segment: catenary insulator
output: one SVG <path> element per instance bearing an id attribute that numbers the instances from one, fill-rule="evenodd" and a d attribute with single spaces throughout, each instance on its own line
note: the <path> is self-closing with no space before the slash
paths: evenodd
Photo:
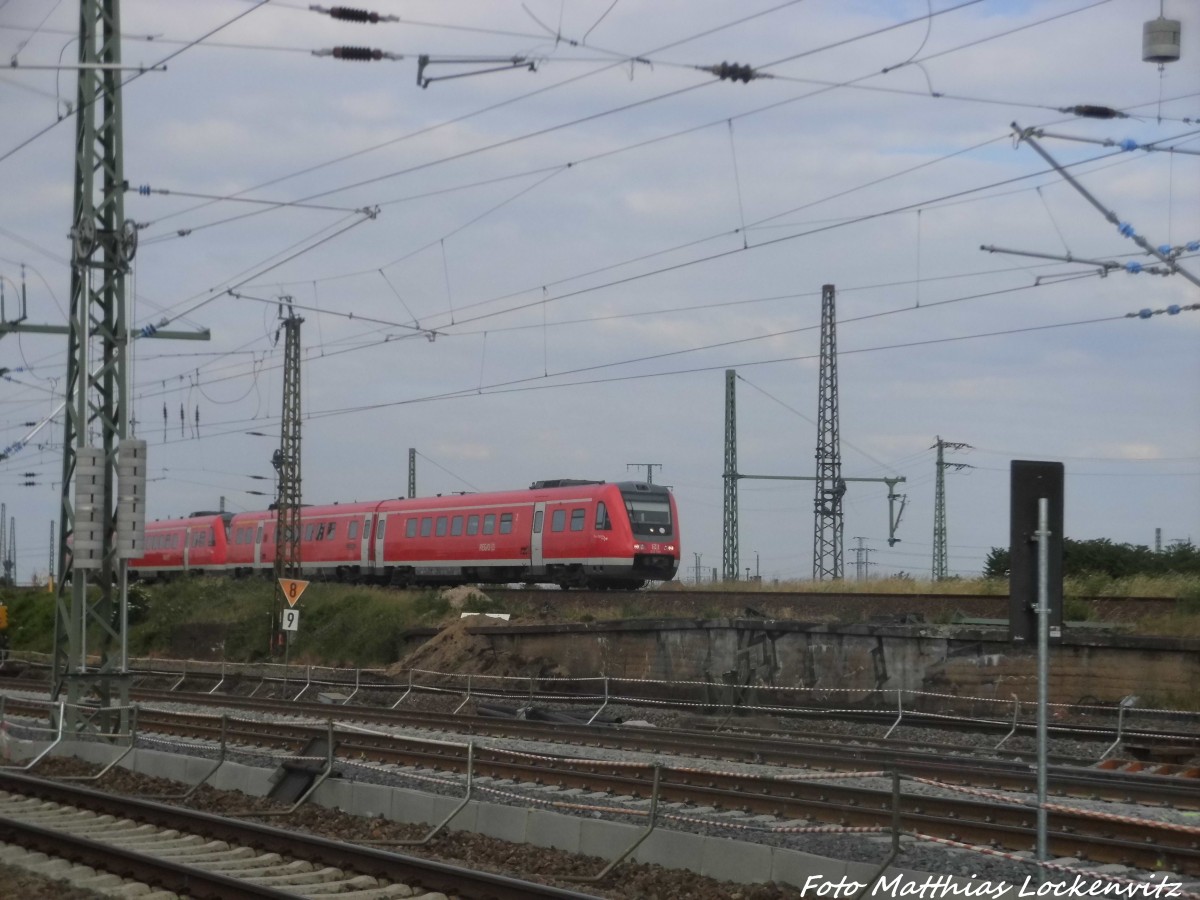
<path id="1" fill-rule="evenodd" d="M 1181 24 L 1179 20 L 1168 19 L 1161 17 L 1145 23 L 1143 29 L 1143 60 L 1161 65 L 1178 60 L 1180 56 Z"/>

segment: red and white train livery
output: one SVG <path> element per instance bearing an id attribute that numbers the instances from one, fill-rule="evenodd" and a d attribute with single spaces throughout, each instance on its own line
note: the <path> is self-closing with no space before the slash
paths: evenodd
<path id="1" fill-rule="evenodd" d="M 300 558 L 303 577 L 404 585 L 525 582 L 558 584 L 563 587 L 637 588 L 649 580 L 671 580 L 678 570 L 680 555 L 678 514 L 673 494 L 663 486 L 636 482 L 612 483 L 562 480 L 534 483 L 528 490 L 309 506 L 301 509 Z M 225 573 L 233 576 L 270 575 L 274 566 L 276 512 L 264 511 L 235 514 L 199 513 L 185 519 L 147 523 L 145 556 L 131 561 L 131 570 L 147 580 L 182 573 Z"/>

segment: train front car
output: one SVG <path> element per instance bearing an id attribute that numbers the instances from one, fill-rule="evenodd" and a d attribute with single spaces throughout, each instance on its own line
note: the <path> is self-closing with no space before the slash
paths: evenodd
<path id="1" fill-rule="evenodd" d="M 623 510 L 630 534 L 629 551 L 632 561 L 627 583 L 615 584 L 620 587 L 639 587 L 647 581 L 669 581 L 675 577 L 680 563 L 680 540 L 678 515 L 674 496 L 666 487 L 642 482 L 622 482 L 611 486 L 619 493 L 621 503 L 617 510 Z M 617 581 L 627 581 L 619 576 Z"/>

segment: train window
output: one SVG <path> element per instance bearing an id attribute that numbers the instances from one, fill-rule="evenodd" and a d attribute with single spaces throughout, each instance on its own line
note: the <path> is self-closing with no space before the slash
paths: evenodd
<path id="1" fill-rule="evenodd" d="M 605 503 L 602 501 L 597 504 L 595 523 L 596 530 L 612 530 L 612 524 Z"/>
<path id="2" fill-rule="evenodd" d="M 358 524 L 357 520 L 352 520 L 348 526 L 347 539 L 350 540 L 356 539 L 358 535 Z"/>
<path id="3" fill-rule="evenodd" d="M 329 522 L 326 533 L 326 539 L 332 540 L 335 536 L 337 523 L 335 522 Z"/>
<path id="4" fill-rule="evenodd" d="M 412 538 L 417 536 L 417 532 L 419 520 L 415 517 L 406 519 L 406 537 Z"/>
<path id="5" fill-rule="evenodd" d="M 438 516 L 436 523 L 436 536 L 445 536 L 447 533 L 447 516 Z"/>
<path id="6" fill-rule="evenodd" d="M 207 544 L 210 546 L 215 546 L 216 543 L 215 538 L 215 533 L 214 529 L 210 527 L 207 533 Z"/>
<path id="7" fill-rule="evenodd" d="M 483 532 L 485 535 L 494 533 L 495 529 L 495 524 L 496 518 L 495 514 L 485 514 L 483 522 Z"/>
<path id="8" fill-rule="evenodd" d="M 256 539 L 256 543 L 262 544 L 263 540 L 263 527 L 261 524 L 257 526 Z"/>
<path id="9" fill-rule="evenodd" d="M 423 517 L 421 521 L 421 532 L 420 530 L 421 537 L 429 537 L 432 533 L 432 517 Z"/>
<path id="10" fill-rule="evenodd" d="M 533 527 L 532 529 L 535 534 L 541 533 L 543 521 L 544 511 L 542 510 L 536 510 L 534 514 Z"/>
<path id="11" fill-rule="evenodd" d="M 552 514 L 552 520 L 551 529 L 555 532 L 560 532 L 565 529 L 566 513 L 565 509 L 555 509 Z"/>
<path id="12" fill-rule="evenodd" d="M 502 513 L 500 519 L 500 534 L 506 534 L 511 533 L 513 525 L 513 513 Z"/>
<path id="13" fill-rule="evenodd" d="M 323 539 L 325 534 L 326 526 L 323 522 L 316 526 L 315 540 L 319 541 Z"/>
<path id="14" fill-rule="evenodd" d="M 478 534 L 480 522 L 479 515 L 469 515 L 467 522 L 467 529 L 466 533 L 469 535 L 474 535 Z"/>
<path id="15" fill-rule="evenodd" d="M 376 533 L 375 535 L 377 541 L 383 538 L 385 534 L 386 518 L 382 517 L 377 522 L 376 529 Z"/>
<path id="16" fill-rule="evenodd" d="M 311 523 L 306 526 L 305 525 L 303 541 L 311 541 L 313 533 L 314 525 Z"/>
<path id="17" fill-rule="evenodd" d="M 457 515 L 452 518 L 451 523 L 451 536 L 459 536 L 463 534 L 463 516 Z"/>
<path id="18" fill-rule="evenodd" d="M 571 519 L 570 530 L 575 531 L 581 531 L 584 529 L 586 510 L 581 508 L 571 510 Z"/>

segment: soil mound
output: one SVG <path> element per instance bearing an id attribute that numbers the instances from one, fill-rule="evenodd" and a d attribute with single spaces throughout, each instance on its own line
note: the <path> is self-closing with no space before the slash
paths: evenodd
<path id="1" fill-rule="evenodd" d="M 412 669 L 454 675 L 473 674 L 524 678 L 531 677 L 562 677 L 566 674 L 557 661 L 544 658 L 527 660 L 506 650 L 496 648 L 496 644 L 485 631 L 493 629 L 502 630 L 507 622 L 483 615 L 473 615 L 456 621 L 444 627 L 430 640 L 388 668 L 389 676 L 402 676 Z"/>

